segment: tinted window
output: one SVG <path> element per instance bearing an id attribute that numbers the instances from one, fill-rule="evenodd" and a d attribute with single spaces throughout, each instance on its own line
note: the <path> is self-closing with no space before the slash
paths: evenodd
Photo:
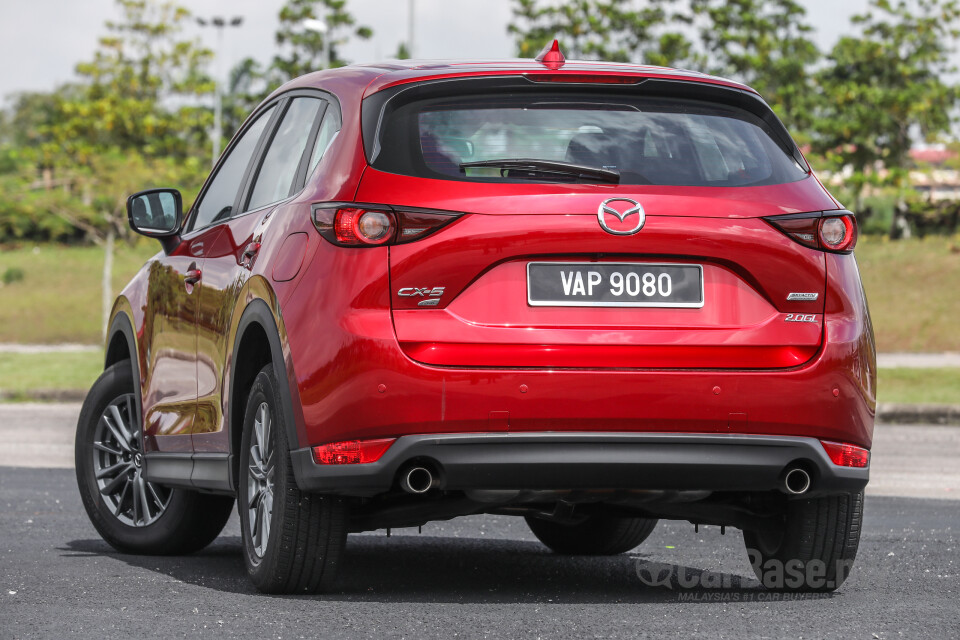
<path id="1" fill-rule="evenodd" d="M 774 184 L 795 181 L 806 176 L 806 170 L 773 140 L 766 124 L 754 115 L 734 107 L 698 101 L 677 99 L 618 97 L 606 99 L 599 95 L 549 96 L 506 98 L 450 98 L 409 103 L 388 113 L 381 130 L 381 151 L 372 166 L 389 172 L 426 177 L 486 182 L 563 181 L 563 177 L 513 177 L 495 167 L 460 168 L 462 163 L 503 159 L 540 159 L 614 169 L 620 173 L 620 183 L 689 186 L 740 186 Z"/>
<path id="2" fill-rule="evenodd" d="M 293 99 L 283 118 L 265 155 L 247 209 L 252 210 L 285 199 L 290 195 L 299 165 L 310 136 L 311 131 L 322 103 L 320 99 L 300 97 Z"/>
<path id="3" fill-rule="evenodd" d="M 259 139 L 271 117 L 274 107 L 270 107 L 258 117 L 256 121 L 244 132 L 220 167 L 197 207 L 197 212 L 191 225 L 191 230 L 202 228 L 214 222 L 229 218 L 233 213 L 233 206 L 247 167 L 254 153 Z"/>
<path id="4" fill-rule="evenodd" d="M 339 130 L 341 126 L 339 111 L 331 104 L 327 110 L 317 136 L 312 152 L 308 171 L 308 175 L 312 174 L 330 145 L 335 135 Z"/>

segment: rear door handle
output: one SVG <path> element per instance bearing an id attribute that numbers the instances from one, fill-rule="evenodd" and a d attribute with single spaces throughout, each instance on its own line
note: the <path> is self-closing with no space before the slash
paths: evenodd
<path id="1" fill-rule="evenodd" d="M 185 284 L 190 285 L 194 285 L 198 283 L 202 278 L 202 271 L 198 268 L 194 267 L 187 270 L 185 274 L 184 280 Z"/>
<path id="2" fill-rule="evenodd" d="M 250 270 L 254 261 L 261 247 L 261 242 L 255 241 L 248 244 L 241 255 L 240 264 Z"/>

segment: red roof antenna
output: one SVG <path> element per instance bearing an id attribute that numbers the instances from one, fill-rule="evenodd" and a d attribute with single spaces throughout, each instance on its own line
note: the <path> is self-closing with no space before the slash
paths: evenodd
<path id="1" fill-rule="evenodd" d="M 556 70 L 563 66 L 565 62 L 565 57 L 560 48 L 559 42 L 555 39 L 551 44 L 546 45 L 536 57 L 535 60 L 541 63 L 548 68 L 552 70 Z"/>

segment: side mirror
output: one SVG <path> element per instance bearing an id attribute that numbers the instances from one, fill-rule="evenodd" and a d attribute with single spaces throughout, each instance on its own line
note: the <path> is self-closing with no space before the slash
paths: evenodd
<path id="1" fill-rule="evenodd" d="M 143 191 L 131 195 L 127 200 L 128 221 L 131 228 L 139 234 L 158 239 L 168 255 L 179 245 L 180 239 L 179 234 L 182 222 L 182 196 L 177 189 L 160 188 Z"/>

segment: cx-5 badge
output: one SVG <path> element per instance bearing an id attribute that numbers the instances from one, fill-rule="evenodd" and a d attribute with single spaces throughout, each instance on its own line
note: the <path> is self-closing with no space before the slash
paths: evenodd
<path id="1" fill-rule="evenodd" d="M 421 288 L 407 287 L 405 288 L 401 288 L 398 292 L 398 296 L 405 297 L 441 297 L 445 288 L 443 287 L 429 287 Z"/>
<path id="2" fill-rule="evenodd" d="M 598 208 L 598 220 L 602 229 L 611 234 L 616 235 L 631 235 L 637 233 L 643 226 L 645 222 L 645 212 L 642 206 L 637 201 L 626 198 L 612 198 L 602 201 Z M 616 230 L 608 226 L 606 219 L 608 215 L 616 217 L 622 223 L 629 216 L 637 214 L 637 220 L 635 225 L 631 228 L 623 230 Z M 622 204 L 616 208 L 613 203 L 622 203 L 632 205 L 621 212 Z"/>
<path id="3" fill-rule="evenodd" d="M 421 288 L 413 287 L 406 287 L 399 290 L 396 295 L 403 297 L 424 297 L 425 299 L 418 302 L 418 306 L 423 307 L 430 307 L 439 305 L 439 299 L 443 293 L 446 287 L 425 287 Z"/>

